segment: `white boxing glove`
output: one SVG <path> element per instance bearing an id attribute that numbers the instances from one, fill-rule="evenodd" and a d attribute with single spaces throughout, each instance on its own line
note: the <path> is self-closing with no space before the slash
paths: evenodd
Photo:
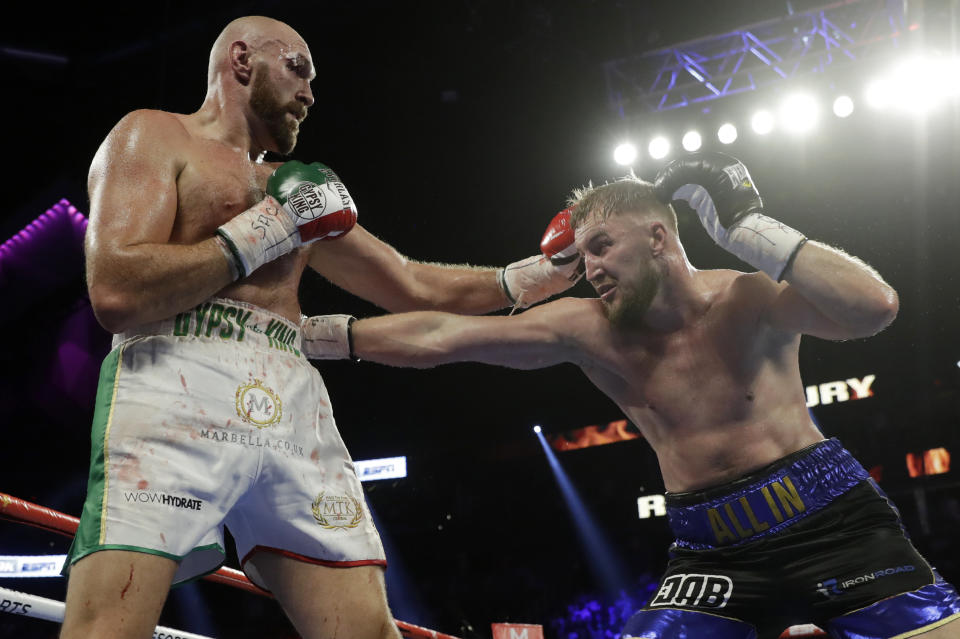
<path id="1" fill-rule="evenodd" d="M 574 234 L 570 224 L 570 210 L 566 209 L 557 214 L 549 224 L 540 244 L 541 254 L 510 264 L 499 271 L 499 283 L 506 297 L 517 306 L 525 308 L 566 290 L 573 286 L 583 274 L 584 270 L 583 260 L 574 246 Z"/>
<path id="2" fill-rule="evenodd" d="M 302 343 L 303 353 L 310 359 L 334 360 L 339 359 L 351 359 L 355 361 L 360 361 L 353 353 L 351 326 L 356 318 L 350 315 L 325 315 L 323 316 L 302 317 L 301 323 Z"/>

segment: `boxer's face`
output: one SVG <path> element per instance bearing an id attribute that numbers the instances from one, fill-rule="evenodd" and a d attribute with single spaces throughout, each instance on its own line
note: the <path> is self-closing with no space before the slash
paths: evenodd
<path id="1" fill-rule="evenodd" d="M 255 63 L 252 80 L 250 105 L 253 111 L 261 120 L 274 140 L 280 153 L 287 154 L 293 150 L 296 144 L 300 124 L 306 117 L 308 107 L 313 104 L 313 95 L 309 84 L 315 74 L 308 53 L 278 42 L 272 42 L 265 47 L 263 59 Z"/>
<path id="2" fill-rule="evenodd" d="M 609 320 L 616 325 L 634 324 L 641 321 L 660 288 L 662 273 L 651 252 L 646 220 L 644 216 L 629 213 L 612 215 L 602 221 L 590 215 L 576 230 L 576 246 L 585 258 L 585 276 L 600 296 Z"/>

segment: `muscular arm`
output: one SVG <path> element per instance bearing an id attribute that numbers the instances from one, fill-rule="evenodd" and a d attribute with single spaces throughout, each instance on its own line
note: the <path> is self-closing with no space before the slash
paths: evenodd
<path id="1" fill-rule="evenodd" d="M 816 242 L 807 242 L 798 252 L 782 278 L 789 284 L 781 287 L 769 309 L 767 317 L 771 325 L 781 330 L 812 335 L 826 339 L 839 340 L 865 337 L 876 334 L 892 322 L 898 311 L 898 297 L 895 291 L 870 267 L 858 259 L 826 245 Z"/>
<path id="2" fill-rule="evenodd" d="M 352 329 L 354 353 L 362 359 L 395 366 L 427 368 L 447 363 L 471 361 L 522 369 L 542 368 L 565 362 L 583 363 L 588 357 L 586 343 L 578 332 L 585 309 L 584 300 L 566 298 L 542 305 L 515 316 L 472 317 L 439 312 L 413 312 L 360 320 L 354 323 Z"/>
<path id="3" fill-rule="evenodd" d="M 465 266 L 452 266 L 417 262 L 406 257 L 358 225 L 349 234 L 337 242 L 319 243 L 313 247 L 309 263 L 311 267 L 335 284 L 391 312 L 399 312 L 427 309 L 469 314 L 481 314 L 502 308 L 510 304 L 497 282 L 497 269 Z"/>
<path id="4" fill-rule="evenodd" d="M 824 244 L 806 241 L 802 233 L 768 216 L 747 169 L 739 160 L 723 153 L 709 151 L 689 154 L 671 161 L 658 174 L 655 188 L 662 202 L 670 201 L 695 211 L 704 227 L 718 245 L 769 276 L 772 281 L 761 278 L 738 278 L 754 301 L 759 301 L 762 317 L 774 328 L 789 333 L 802 333 L 835 340 L 871 336 L 890 324 L 899 310 L 896 292 L 872 269 L 861 261 Z M 775 286 L 774 281 L 787 281 L 786 285 Z"/>
<path id="5" fill-rule="evenodd" d="M 175 148 L 187 136 L 178 121 L 167 113 L 140 111 L 128 115 L 113 129 L 96 154 L 89 173 L 88 184 L 91 208 L 86 240 L 87 280 L 93 309 L 100 323 L 110 332 L 119 332 L 129 327 L 170 316 L 199 303 L 232 282 L 230 269 L 222 251 L 213 238 L 187 245 L 169 244 L 178 205 L 176 180 L 182 166 Z"/>

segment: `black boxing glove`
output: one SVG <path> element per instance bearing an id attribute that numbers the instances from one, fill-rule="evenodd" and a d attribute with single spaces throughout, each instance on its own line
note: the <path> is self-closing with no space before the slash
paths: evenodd
<path id="1" fill-rule="evenodd" d="M 690 208 L 696 212 L 708 233 L 719 246 L 778 281 L 806 239 L 803 234 L 765 215 L 761 199 L 745 166 L 734 157 L 718 152 L 690 153 L 669 163 L 657 174 L 654 185 L 658 199 L 667 204 L 673 204 L 675 209 Z"/>

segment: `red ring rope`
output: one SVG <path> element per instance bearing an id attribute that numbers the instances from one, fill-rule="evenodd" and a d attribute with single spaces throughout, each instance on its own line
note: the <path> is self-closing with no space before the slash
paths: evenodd
<path id="1" fill-rule="evenodd" d="M 79 518 L 29 502 L 5 493 L 0 492 L 0 518 L 30 525 L 73 538 L 79 524 Z M 215 572 L 204 576 L 203 579 L 238 588 L 261 596 L 272 597 L 270 593 L 256 586 L 239 570 L 223 567 Z M 405 637 L 420 639 L 457 639 L 459 638 L 395 619 L 401 634 Z"/>

